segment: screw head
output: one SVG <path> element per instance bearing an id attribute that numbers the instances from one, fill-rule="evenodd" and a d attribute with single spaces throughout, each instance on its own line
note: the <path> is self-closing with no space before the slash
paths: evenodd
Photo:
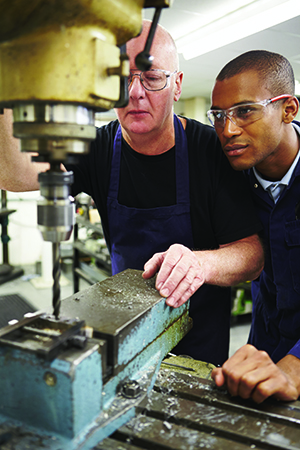
<path id="1" fill-rule="evenodd" d="M 48 386 L 55 386 L 57 382 L 57 378 L 56 375 L 50 372 L 45 372 L 44 376 L 44 380 Z"/>
<path id="2" fill-rule="evenodd" d="M 141 387 L 139 383 L 135 380 L 130 380 L 124 382 L 121 388 L 121 392 L 124 397 L 129 398 L 131 399 L 136 398 L 140 395 L 141 391 Z"/>

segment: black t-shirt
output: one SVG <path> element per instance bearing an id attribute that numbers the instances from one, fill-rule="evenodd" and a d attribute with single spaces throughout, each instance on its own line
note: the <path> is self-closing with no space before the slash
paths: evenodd
<path id="1" fill-rule="evenodd" d="M 261 226 L 257 218 L 243 174 L 232 169 L 220 146 L 217 136 L 212 127 L 200 123 L 191 119 L 187 119 L 186 132 L 188 144 L 190 184 L 191 219 L 194 245 L 195 249 L 215 249 L 220 245 L 244 238 L 259 231 Z M 131 149 L 123 139 L 122 148 L 119 194 L 118 201 L 127 207 L 148 208 L 171 205 L 176 203 L 175 174 L 175 147 L 160 155 L 152 156 L 140 154 Z M 68 170 L 73 170 L 75 182 L 72 187 L 72 194 L 76 195 L 81 192 L 85 192 L 93 198 L 100 214 L 103 228 L 108 247 L 110 248 L 106 202 L 109 184 L 111 163 L 114 138 L 119 124 L 117 120 L 97 130 L 97 138 L 91 145 L 90 153 L 80 157 L 79 163 L 75 165 L 67 165 Z"/>
<path id="2" fill-rule="evenodd" d="M 245 179 L 242 173 L 233 170 L 223 152 L 214 129 L 191 119 L 187 119 L 186 132 L 188 146 L 190 185 L 190 209 L 194 249 L 216 249 L 221 245 L 244 238 L 261 230 L 261 226 L 256 215 Z M 187 354 L 196 359 L 209 362 L 221 366 L 228 357 L 231 304 L 230 289 L 209 285 L 203 285 L 191 300 L 189 313 L 193 320 L 193 328 L 171 352 L 178 354 Z M 147 208 L 173 205 L 176 201 L 175 148 L 156 156 L 142 155 L 131 149 L 123 139 L 122 148 L 118 202 L 128 207 Z M 114 139 L 119 123 L 115 121 L 97 130 L 96 140 L 91 144 L 90 154 L 81 157 L 76 166 L 67 165 L 68 170 L 73 170 L 75 181 L 72 194 L 76 195 L 81 192 L 89 194 L 94 200 L 101 217 L 104 234 L 109 249 L 110 243 L 106 201 L 108 192 Z M 153 247 L 153 254 L 158 250 Z"/>

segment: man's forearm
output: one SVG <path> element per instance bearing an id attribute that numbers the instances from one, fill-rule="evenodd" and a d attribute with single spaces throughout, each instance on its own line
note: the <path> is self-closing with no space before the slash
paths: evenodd
<path id="1" fill-rule="evenodd" d="M 38 178 L 38 172 L 41 171 L 46 170 L 46 166 L 31 162 L 31 155 L 27 153 L 21 153 L 19 140 L 13 137 L 12 116 L 12 111 L 5 108 L 4 114 L 0 114 L 0 188 L 10 191 L 18 192 L 35 190 L 39 189 Z"/>
<path id="2" fill-rule="evenodd" d="M 205 275 L 205 283 L 220 286 L 231 286 L 243 282 L 252 280 L 258 277 L 263 268 L 264 260 L 263 248 L 257 235 L 253 235 L 244 239 L 222 246 L 218 250 L 196 251 L 195 254 Z"/>

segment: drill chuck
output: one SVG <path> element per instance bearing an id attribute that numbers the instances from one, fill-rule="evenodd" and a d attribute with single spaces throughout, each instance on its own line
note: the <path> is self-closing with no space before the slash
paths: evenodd
<path id="1" fill-rule="evenodd" d="M 69 239 L 72 232 L 75 219 L 75 210 L 74 201 L 70 194 L 70 186 L 73 182 L 73 172 L 51 171 L 52 170 L 39 174 L 40 189 L 42 197 L 38 202 L 38 225 L 44 240 L 55 243 Z"/>

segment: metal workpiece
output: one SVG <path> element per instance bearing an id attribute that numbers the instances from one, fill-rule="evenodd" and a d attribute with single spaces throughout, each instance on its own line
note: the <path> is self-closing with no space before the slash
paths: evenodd
<path id="1" fill-rule="evenodd" d="M 254 402 L 230 397 L 226 390 L 217 388 L 211 380 L 202 379 L 191 374 L 182 374 L 171 368 L 165 369 L 161 368 L 152 391 L 148 397 L 139 405 L 135 417 L 113 434 L 110 438 L 106 439 L 96 446 L 93 450 L 120 450 L 149 449 L 192 450 L 201 448 L 215 450 L 225 449 L 232 450 L 260 449 L 277 450 L 290 450 L 300 449 L 300 401 L 285 403 L 270 399 L 258 406 Z"/>
<path id="2" fill-rule="evenodd" d="M 62 301 L 61 312 L 63 316 L 72 317 L 79 317 L 85 320 L 86 324 L 94 329 L 94 336 L 108 341 L 108 362 L 111 366 L 114 375 L 118 373 L 151 342 L 173 325 L 168 334 L 168 341 L 165 345 L 169 347 L 166 354 L 175 346 L 177 341 L 187 333 L 192 326 L 192 322 L 188 315 L 188 308 L 189 302 L 178 308 L 172 308 L 167 305 L 155 288 L 155 279 L 143 280 L 141 271 L 129 269 L 77 293 Z M 174 321 L 178 324 L 175 328 Z"/>

